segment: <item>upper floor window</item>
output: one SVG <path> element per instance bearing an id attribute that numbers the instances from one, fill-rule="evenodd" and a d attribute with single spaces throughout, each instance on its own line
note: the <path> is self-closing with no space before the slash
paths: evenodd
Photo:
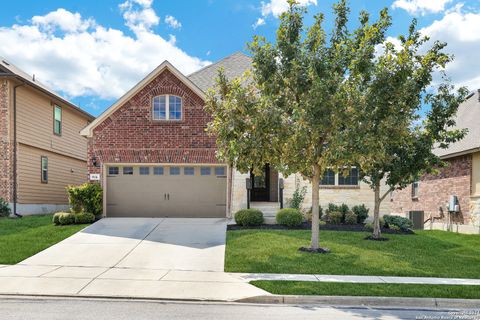
<path id="1" fill-rule="evenodd" d="M 182 120 L 182 101 L 181 97 L 176 96 L 172 95 L 160 95 L 162 96 L 157 96 L 153 98 L 153 120 Z"/>
<path id="2" fill-rule="evenodd" d="M 61 135 L 62 131 L 62 110 L 60 106 L 55 105 L 54 108 L 54 134 L 59 135 Z"/>

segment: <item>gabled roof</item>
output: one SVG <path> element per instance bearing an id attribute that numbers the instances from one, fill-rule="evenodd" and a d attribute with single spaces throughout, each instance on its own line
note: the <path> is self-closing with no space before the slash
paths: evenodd
<path id="1" fill-rule="evenodd" d="M 252 64 L 252 58 L 241 52 L 237 52 L 217 62 L 203 68 L 189 75 L 188 78 L 193 82 L 201 89 L 205 92 L 209 89 L 215 87 L 216 83 L 215 80 L 218 75 L 218 69 L 223 68 L 226 75 L 228 79 L 236 78 L 242 76 L 244 72 L 251 68 Z"/>
<path id="2" fill-rule="evenodd" d="M 23 82 L 28 84 L 29 86 L 33 87 L 54 98 L 85 115 L 89 120 L 93 120 L 95 117 L 74 104 L 72 103 L 37 80 L 32 76 L 22 70 L 5 59 L 0 56 L 0 76 L 11 77 L 18 79 Z"/>
<path id="3" fill-rule="evenodd" d="M 459 106 L 455 120 L 456 120 L 456 124 L 455 128 L 461 129 L 462 128 L 467 128 L 469 133 L 461 140 L 455 143 L 449 145 L 448 149 L 440 149 L 438 148 L 433 151 L 436 155 L 442 158 L 447 158 L 470 153 L 480 151 L 480 89 L 470 94 L 468 99 Z"/>
<path id="4" fill-rule="evenodd" d="M 161 64 L 143 79 L 131 89 L 121 97 L 111 106 L 92 122 L 87 126 L 80 131 L 81 135 L 92 137 L 93 129 L 107 118 L 142 89 L 155 78 L 165 70 L 169 70 L 171 72 L 184 83 L 196 94 L 203 99 L 205 99 L 204 92 L 194 84 L 191 80 L 186 77 L 169 62 L 165 61 Z"/>

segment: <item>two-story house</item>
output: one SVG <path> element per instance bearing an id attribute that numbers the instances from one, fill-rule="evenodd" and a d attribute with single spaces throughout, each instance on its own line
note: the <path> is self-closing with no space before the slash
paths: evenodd
<path id="1" fill-rule="evenodd" d="M 65 188 L 69 185 L 81 184 L 87 181 L 87 140 L 79 134 L 80 130 L 93 121 L 94 117 L 55 93 L 26 73 L 4 59 L 0 59 L 0 197 L 9 203 L 14 213 L 27 214 L 48 213 L 64 209 L 68 204 L 68 199 Z"/>

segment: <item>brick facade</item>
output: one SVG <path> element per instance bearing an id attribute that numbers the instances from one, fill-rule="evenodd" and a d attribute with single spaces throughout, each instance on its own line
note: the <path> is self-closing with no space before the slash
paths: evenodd
<path id="1" fill-rule="evenodd" d="M 93 131 L 93 137 L 88 140 L 88 167 L 90 173 L 100 173 L 102 163 L 218 163 L 215 154 L 215 138 L 207 134 L 205 130 L 211 118 L 204 110 L 204 101 L 170 71 L 166 69 L 101 123 Z M 164 94 L 181 96 L 183 104 L 183 119 L 179 121 L 158 121 L 152 120 L 152 97 Z M 96 158 L 98 167 L 93 166 L 93 158 Z"/>
<path id="2" fill-rule="evenodd" d="M 424 216 L 426 220 L 429 216 L 442 217 L 442 211 L 446 216 L 446 205 L 450 195 L 455 195 L 459 198 L 460 213 L 454 217 L 454 223 L 463 224 L 471 224 L 471 205 L 470 201 L 471 189 L 472 159 L 471 155 L 466 155 L 445 160 L 449 165 L 442 169 L 438 175 L 426 175 L 419 181 L 418 197 L 412 200 L 412 191 L 411 186 L 399 191 L 395 191 L 392 198 L 392 213 L 404 216 L 407 216 L 409 211 L 424 211 Z M 443 218 L 440 222 L 445 222 Z"/>
<path id="3" fill-rule="evenodd" d="M 0 80 L 0 198 L 4 198 L 7 202 L 11 202 L 12 184 L 11 186 L 12 176 L 11 164 L 12 162 L 12 155 L 11 151 L 12 147 L 10 139 L 10 120 L 9 97 L 9 82 L 6 80 Z"/>

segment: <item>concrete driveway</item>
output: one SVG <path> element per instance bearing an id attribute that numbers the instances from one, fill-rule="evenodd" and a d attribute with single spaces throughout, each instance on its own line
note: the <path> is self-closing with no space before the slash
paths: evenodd
<path id="1" fill-rule="evenodd" d="M 22 262 L 22 264 L 29 265 L 91 267 L 107 267 L 176 270 L 203 271 L 223 271 L 226 233 L 226 219 L 156 218 L 107 218 L 99 221 L 80 232 Z"/>
<path id="2" fill-rule="evenodd" d="M 248 284 L 246 280 L 231 274 L 224 273 L 224 265 L 226 230 L 226 219 L 150 218 L 107 218 L 99 221 L 67 239 L 27 259 L 16 265 L 0 267 L 0 294 L 27 294 L 140 298 L 213 300 L 229 301 L 266 294 L 266 292 Z"/>

